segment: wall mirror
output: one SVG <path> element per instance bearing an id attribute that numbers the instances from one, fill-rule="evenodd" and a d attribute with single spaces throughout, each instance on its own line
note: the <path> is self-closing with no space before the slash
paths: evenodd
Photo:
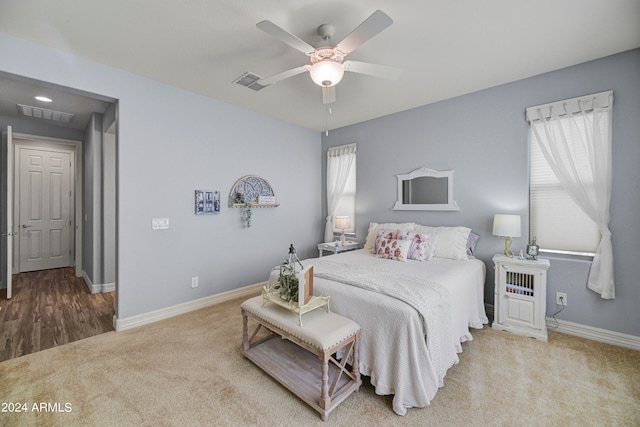
<path id="1" fill-rule="evenodd" d="M 460 209 L 457 204 L 453 199 L 453 170 L 443 171 L 438 171 L 426 168 L 419 168 L 408 174 L 397 175 L 398 183 L 398 198 L 392 210 L 433 210 L 456 211 Z"/>

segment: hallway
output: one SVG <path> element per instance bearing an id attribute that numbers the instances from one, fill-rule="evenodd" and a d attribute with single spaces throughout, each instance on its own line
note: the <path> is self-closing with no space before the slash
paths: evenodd
<path id="1" fill-rule="evenodd" d="M 0 362 L 17 357 L 82 339 L 113 330 L 114 302 L 115 292 L 91 294 L 83 279 L 75 277 L 73 267 L 21 273 L 13 276 L 13 299 L 6 300 L 6 289 L 0 290 Z"/>

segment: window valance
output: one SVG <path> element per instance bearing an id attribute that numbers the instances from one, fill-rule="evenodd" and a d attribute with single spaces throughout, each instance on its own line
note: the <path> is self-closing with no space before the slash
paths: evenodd
<path id="1" fill-rule="evenodd" d="M 537 121 L 543 118 L 547 119 L 551 117 L 552 113 L 562 116 L 577 113 L 581 111 L 586 112 L 596 109 L 606 109 L 611 107 L 613 103 L 613 90 L 604 92 L 593 94 L 541 105 L 526 108 L 526 120 L 530 122 Z"/>
<path id="2" fill-rule="evenodd" d="M 343 145 L 341 146 L 331 147 L 327 149 L 327 157 L 336 157 L 348 154 L 356 154 L 356 149 L 357 143 L 352 143 L 350 144 Z"/>

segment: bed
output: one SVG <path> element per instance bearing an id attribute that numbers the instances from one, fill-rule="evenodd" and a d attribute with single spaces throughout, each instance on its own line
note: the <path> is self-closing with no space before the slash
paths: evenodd
<path id="1" fill-rule="evenodd" d="M 362 326 L 359 356 L 361 374 L 369 376 L 377 394 L 393 396 L 393 410 L 400 415 L 406 414 L 408 408 L 427 406 L 444 383 L 445 372 L 459 361 L 457 354 L 462 351 L 461 342 L 472 340 L 469 328 L 481 328 L 488 323 L 484 307 L 485 264 L 472 257 L 460 255 L 458 260 L 441 255 L 452 255 L 436 249 L 438 230 L 431 230 L 430 238 L 432 245 L 429 259 L 421 261 L 410 259 L 402 260 L 392 257 L 381 257 L 373 253 L 380 242 L 381 225 L 373 223 L 364 249 L 318 258 L 303 260 L 302 265 L 312 264 L 314 268 L 314 295 L 330 295 L 331 311 L 352 319 Z M 440 226 L 440 243 L 444 245 L 447 237 Z M 463 241 L 468 247 L 469 228 Z M 456 239 L 461 243 L 464 237 L 458 232 Z M 417 225 L 413 224 L 406 227 L 415 230 Z"/>

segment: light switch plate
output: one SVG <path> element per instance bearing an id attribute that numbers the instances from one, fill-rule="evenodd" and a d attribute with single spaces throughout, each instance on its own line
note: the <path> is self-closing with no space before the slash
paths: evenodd
<path id="1" fill-rule="evenodd" d="M 163 229 L 168 229 L 169 227 L 169 219 L 167 218 L 153 218 L 152 221 L 152 229 L 156 230 Z"/>

